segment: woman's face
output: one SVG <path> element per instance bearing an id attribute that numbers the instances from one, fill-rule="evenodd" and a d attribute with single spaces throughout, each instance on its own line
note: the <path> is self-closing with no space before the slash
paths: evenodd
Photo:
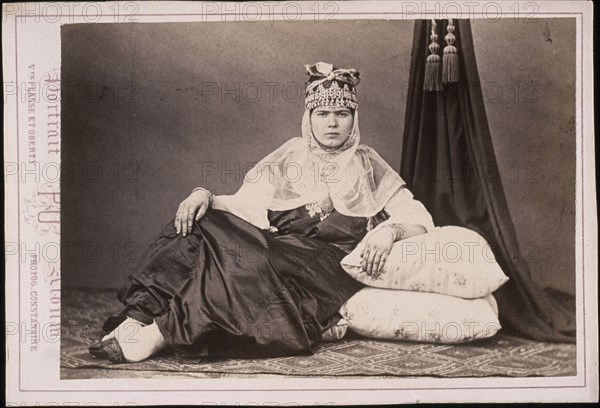
<path id="1" fill-rule="evenodd" d="M 310 117 L 313 133 L 318 142 L 324 146 L 334 148 L 342 146 L 349 136 L 353 126 L 353 114 L 350 109 L 343 107 L 318 107 L 313 110 Z"/>

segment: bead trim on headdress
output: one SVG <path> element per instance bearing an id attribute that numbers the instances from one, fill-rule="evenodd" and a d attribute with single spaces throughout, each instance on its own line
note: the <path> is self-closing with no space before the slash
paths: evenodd
<path id="1" fill-rule="evenodd" d="M 358 105 L 356 96 L 355 87 L 360 81 L 360 73 L 354 69 L 347 69 L 343 68 L 339 69 L 334 68 L 332 64 L 321 62 L 311 65 L 305 65 L 306 71 L 311 77 L 311 81 L 307 83 L 306 92 L 305 107 L 310 110 L 323 106 L 342 106 L 351 109 L 357 109 Z"/>
<path id="2" fill-rule="evenodd" d="M 313 91 L 308 94 L 305 100 L 305 107 L 310 110 L 317 107 L 328 106 L 342 106 L 351 109 L 358 109 L 358 104 L 355 91 L 345 84 L 342 89 L 336 81 L 332 81 L 330 88 L 325 88 L 322 83 Z"/>

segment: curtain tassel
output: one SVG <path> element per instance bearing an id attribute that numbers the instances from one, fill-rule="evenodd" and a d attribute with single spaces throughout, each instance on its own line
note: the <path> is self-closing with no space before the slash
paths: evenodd
<path id="1" fill-rule="evenodd" d="M 432 20 L 431 24 L 431 33 L 430 38 L 431 42 L 428 48 L 431 53 L 427 58 L 425 67 L 424 90 L 429 91 L 439 91 L 443 89 L 441 81 L 442 67 L 441 68 L 442 58 L 437 53 L 440 47 L 437 42 L 438 36 L 436 32 L 436 24 L 435 20 Z"/>
<path id="2" fill-rule="evenodd" d="M 449 19 L 447 29 L 448 32 L 445 38 L 446 45 L 443 51 L 443 68 L 442 77 L 443 83 L 449 83 L 458 82 L 459 73 L 458 64 L 459 64 L 457 51 L 458 51 L 454 44 L 456 39 L 455 34 L 454 36 L 455 27 L 452 19 Z"/>

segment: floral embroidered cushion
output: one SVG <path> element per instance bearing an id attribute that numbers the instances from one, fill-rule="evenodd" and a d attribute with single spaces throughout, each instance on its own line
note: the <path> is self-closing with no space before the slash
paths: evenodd
<path id="1" fill-rule="evenodd" d="M 478 299 L 464 299 L 440 294 L 371 288 L 364 288 L 358 292 L 343 305 L 339 312 L 348 323 L 351 330 L 364 336 L 380 339 L 417 341 L 439 343 L 462 343 L 493 336 L 501 328 L 497 315 L 497 304 L 492 294 Z"/>
<path id="2" fill-rule="evenodd" d="M 508 280 L 495 259 L 490 246 L 481 235 L 468 229 L 454 226 L 436 227 L 430 232 L 395 242 L 382 270 L 369 276 L 361 267 L 361 252 L 365 243 L 361 243 L 341 261 L 341 265 L 352 277 L 366 285 L 372 287 L 444 294 L 469 299 L 478 298 L 492 293 Z"/>

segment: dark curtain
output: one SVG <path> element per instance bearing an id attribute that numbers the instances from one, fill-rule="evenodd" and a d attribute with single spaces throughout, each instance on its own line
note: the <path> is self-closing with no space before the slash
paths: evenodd
<path id="1" fill-rule="evenodd" d="M 426 58 L 431 21 L 415 21 L 409 91 L 406 112 L 401 169 L 401 175 L 413 193 L 430 211 L 437 226 L 456 225 L 471 229 L 482 235 L 489 243 L 496 259 L 510 280 L 494 293 L 499 305 L 500 317 L 504 330 L 522 336 L 543 341 L 575 342 L 575 306 L 573 297 L 555 291 L 543 290 L 532 280 L 528 264 L 520 253 L 513 222 L 508 209 L 490 135 L 475 57 L 470 22 L 466 20 L 455 20 L 460 75 L 458 83 L 446 84 L 441 92 L 423 91 Z M 436 20 L 441 56 L 448 21 Z"/>

